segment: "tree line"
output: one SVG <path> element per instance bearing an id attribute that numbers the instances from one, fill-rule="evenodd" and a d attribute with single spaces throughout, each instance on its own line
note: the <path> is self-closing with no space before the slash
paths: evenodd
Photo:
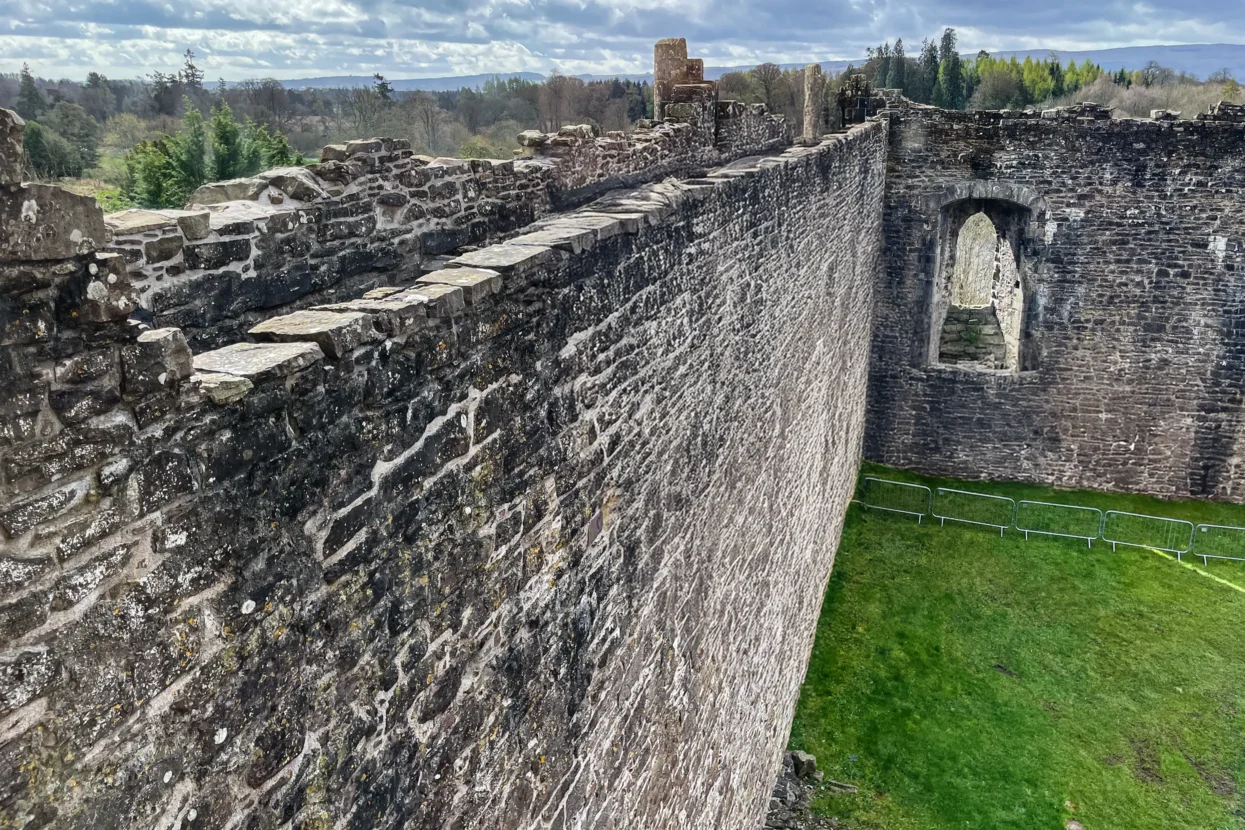
<path id="1" fill-rule="evenodd" d="M 516 135 L 526 129 L 554 130 L 569 123 L 589 123 L 599 130 L 625 130 L 652 111 L 651 84 L 625 80 L 591 81 L 555 74 L 542 82 L 496 76 L 479 87 L 440 92 L 398 91 L 379 73 L 369 84 L 349 88 L 291 89 L 275 78 L 210 84 L 189 50 L 176 72 L 155 72 L 141 80 L 114 81 L 93 71 L 83 83 L 40 79 L 25 65 L 19 73 L 0 76 L 0 106 L 15 109 L 29 124 L 26 143 L 29 173 L 35 178 L 88 178 L 106 208 L 172 205 L 199 185 L 203 176 L 245 175 L 267 166 L 316 155 L 323 144 L 378 135 L 409 139 L 419 152 L 462 157 L 509 157 L 517 150 Z"/>
<path id="2" fill-rule="evenodd" d="M 189 49 L 178 71 L 152 73 L 144 79 L 115 81 L 93 71 L 84 82 L 40 79 L 25 65 L 20 73 L 0 76 L 0 106 L 15 108 L 29 123 L 26 145 L 30 174 L 42 178 L 90 178 L 92 190 L 110 210 L 129 205 L 174 206 L 203 181 L 242 175 L 316 154 L 323 144 L 378 135 L 409 139 L 421 153 L 463 157 L 507 157 L 516 151 L 515 136 L 524 129 L 555 130 L 567 124 L 589 123 L 600 132 L 627 129 L 652 112 L 651 85 L 628 80 L 589 81 L 555 73 L 542 82 L 496 76 L 479 87 L 440 92 L 400 91 L 380 73 L 367 84 L 349 88 L 292 89 L 274 78 L 209 84 Z M 956 30 L 948 28 L 936 39 L 925 39 L 913 57 L 900 39 L 869 50 L 865 62 L 830 77 L 826 90 L 827 112 L 836 113 L 835 94 L 848 77 L 862 73 L 875 87 L 898 89 L 911 100 L 952 109 L 997 109 L 1062 104 L 1086 98 L 1117 107 L 1123 114 L 1144 115 L 1155 107 L 1200 112 L 1217 99 L 1237 100 L 1241 89 L 1226 69 L 1203 81 L 1152 62 L 1138 70 L 1109 73 L 1090 61 L 1062 64 L 1054 54 L 1045 59 L 996 58 L 983 51 L 969 59 L 959 55 Z M 718 80 L 722 97 L 762 103 L 803 129 L 803 70 L 763 63 L 747 71 L 727 72 Z"/>
<path id="3" fill-rule="evenodd" d="M 1242 90 L 1227 69 L 1214 73 L 1205 82 L 1152 61 L 1139 69 L 1108 72 L 1092 61 L 1062 63 L 1055 53 L 1042 59 L 997 58 L 984 51 L 967 59 L 959 54 L 956 29 L 948 28 L 936 39 L 925 39 L 914 56 L 908 54 L 902 38 L 868 50 L 866 61 L 859 66 L 849 65 L 842 73 L 831 75 L 826 86 L 827 111 L 834 114 L 836 92 L 853 75 L 861 74 L 876 88 L 899 89 L 909 100 L 955 110 L 1019 109 L 1050 104 L 1066 104 L 1087 96 L 1103 104 L 1117 104 L 1126 115 L 1146 115 L 1148 104 L 1166 107 L 1184 101 L 1189 112 L 1204 111 L 1210 96 L 1237 101 Z M 766 104 L 772 112 L 786 115 L 800 130 L 803 110 L 803 70 L 764 62 L 750 70 L 725 73 L 718 82 L 724 97 Z"/>

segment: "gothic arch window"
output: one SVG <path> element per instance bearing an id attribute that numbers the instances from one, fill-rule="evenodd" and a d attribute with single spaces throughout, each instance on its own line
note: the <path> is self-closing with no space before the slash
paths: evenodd
<path id="1" fill-rule="evenodd" d="M 1009 201 L 968 198 L 945 206 L 941 214 L 938 266 L 934 281 L 930 356 L 934 363 L 972 370 L 1014 372 L 1032 367 L 1032 356 L 1027 354 L 1024 327 L 1026 304 L 1021 243 L 1031 212 L 1026 206 Z"/>

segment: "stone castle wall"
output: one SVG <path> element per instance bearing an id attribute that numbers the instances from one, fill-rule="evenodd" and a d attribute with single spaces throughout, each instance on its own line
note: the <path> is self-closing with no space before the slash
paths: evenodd
<path id="1" fill-rule="evenodd" d="M 525 132 L 520 138 L 533 155 L 507 160 L 462 160 L 415 155 L 405 140 L 372 139 L 325 147 L 320 164 L 271 170 L 251 178 L 206 185 L 191 195 L 187 210 L 130 210 L 106 217 L 108 242 L 98 247 L 124 256 L 127 287 L 156 326 L 180 327 L 196 351 L 240 340 L 248 329 L 280 308 L 300 308 L 356 297 L 375 286 L 413 281 L 457 249 L 504 239 L 549 212 L 574 207 L 613 188 L 631 187 L 672 175 L 689 175 L 745 156 L 778 150 L 793 143 L 789 126 L 761 108 L 716 101 L 716 85 L 699 84 L 687 95 L 681 85 L 664 121 L 597 137 L 588 126 L 565 127 L 555 133 Z M 3 259 L 21 258 L 15 250 Z"/>
<path id="2" fill-rule="evenodd" d="M 819 144 L 629 191 L 503 233 L 480 211 L 484 234 L 508 237 L 423 274 L 427 240 L 470 211 L 467 189 L 505 181 L 517 219 L 546 212 L 539 185 L 556 177 L 543 157 L 505 168 L 416 160 L 397 144 L 342 148 L 342 181 L 290 171 L 197 194 L 209 208 L 130 217 L 129 233 L 111 234 L 76 201 L 5 183 L 3 210 L 87 217 L 54 239 L 15 241 L 40 255 L 0 264 L 4 404 L 0 472 L 0 827 L 667 828 L 760 825 L 785 738 L 863 439 L 872 278 L 878 266 L 886 124 L 873 123 Z M 439 227 L 410 209 L 445 183 Z"/>
<path id="3" fill-rule="evenodd" d="M 1037 114 L 955 113 L 914 106 L 891 118 L 885 227 L 886 262 L 876 293 L 867 457 L 888 464 L 958 477 L 1026 480 L 1066 486 L 1242 500 L 1242 379 L 1245 364 L 1245 130 L 1226 106 L 1196 122 L 1111 120 L 1099 107 L 1086 106 Z M 935 364 L 930 351 L 933 293 L 948 219 L 994 204 L 1029 212 L 1020 246 L 1026 303 L 1020 372 L 985 372 Z"/>

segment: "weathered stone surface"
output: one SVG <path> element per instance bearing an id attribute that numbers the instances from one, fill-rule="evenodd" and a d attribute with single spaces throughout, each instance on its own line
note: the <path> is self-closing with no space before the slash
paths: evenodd
<path id="1" fill-rule="evenodd" d="M 132 282 L 123 257 L 115 253 L 95 254 L 87 269 L 90 277 L 78 312 L 84 320 L 94 322 L 106 322 L 123 320 L 139 307 L 139 295 Z"/>
<path id="2" fill-rule="evenodd" d="M 825 131 L 823 122 L 825 101 L 825 77 L 822 67 L 818 62 L 804 67 L 803 131 L 801 137 L 804 144 L 813 144 L 819 141 Z"/>
<path id="3" fill-rule="evenodd" d="M 379 334 L 373 325 L 371 317 L 365 313 L 316 310 L 306 310 L 272 318 L 251 329 L 249 333 L 258 339 L 282 342 L 304 341 L 316 343 L 330 358 L 339 359 L 348 354 L 360 343 L 377 339 Z"/>
<path id="4" fill-rule="evenodd" d="M 505 273 L 523 273 L 555 259 L 555 252 L 548 246 L 503 243 L 459 256 L 449 262 L 451 266 L 470 267 Z"/>
<path id="5" fill-rule="evenodd" d="M 1060 486 L 1146 492 L 1167 497 L 1200 496 L 1241 500 L 1245 414 L 1233 378 L 1245 372 L 1245 346 L 1233 298 L 1245 293 L 1245 206 L 1239 198 L 1240 174 L 1221 160 L 1245 156 L 1245 131 L 1240 126 L 1108 119 L 1101 108 L 1037 115 L 909 110 L 892 116 L 885 232 L 886 268 L 877 282 L 867 458 L 929 473 L 971 478 L 1010 478 Z M 961 331 L 939 325 L 944 310 L 930 305 L 931 292 L 954 268 L 956 235 L 971 216 L 985 210 L 1003 238 L 1013 239 L 1024 303 L 1017 375 L 979 370 L 970 365 L 998 364 L 995 320 L 952 319 Z M 1172 190 L 1173 170 L 1188 185 Z M 944 342 L 950 346 L 944 361 L 937 358 Z"/>
<path id="6" fill-rule="evenodd" d="M 172 387 L 192 374 L 192 355 L 182 331 L 173 327 L 144 331 L 139 335 L 136 342 L 122 350 L 125 391 L 132 394 L 145 394 Z"/>
<path id="7" fill-rule="evenodd" d="M 400 289 L 385 288 L 370 292 L 362 298 L 348 302 L 313 307 L 313 310 L 319 310 L 343 313 L 360 312 L 370 315 L 379 330 L 391 336 L 403 335 L 422 326 L 427 319 L 429 297 L 424 294 L 404 292 Z"/>
<path id="8" fill-rule="evenodd" d="M 251 240 L 244 238 L 237 239 L 212 240 L 185 245 L 183 249 L 184 260 L 187 268 L 192 269 L 213 270 L 225 267 L 231 263 L 245 261 L 250 257 L 252 250 Z"/>
<path id="9" fill-rule="evenodd" d="M 323 353 L 317 344 L 300 342 L 263 344 L 239 343 L 217 350 L 193 356 L 193 366 L 196 372 L 229 374 L 257 381 L 295 373 L 323 359 Z"/>
<path id="10" fill-rule="evenodd" d="M 104 216 L 104 222 L 108 229 L 117 237 L 170 229 L 176 226 L 187 240 L 197 240 L 206 237 L 210 231 L 209 224 L 209 212 L 203 211 L 163 210 L 132 209 Z"/>
<path id="11" fill-rule="evenodd" d="M 240 178 L 203 185 L 192 193 L 187 202 L 191 205 L 213 205 L 233 201 L 255 201 L 269 186 L 269 182 L 260 178 Z"/>
<path id="12" fill-rule="evenodd" d="M 368 139 L 366 140 L 355 140 L 346 143 L 346 151 L 348 156 L 376 153 L 380 152 L 383 148 L 381 139 Z"/>
<path id="13" fill-rule="evenodd" d="M 0 108 L 0 186 L 21 183 L 23 179 L 23 135 L 25 124 L 22 118 L 14 111 Z"/>
<path id="14" fill-rule="evenodd" d="M 0 236 L 0 261 L 43 260 L 65 259 L 103 247 L 107 238 L 103 215 L 93 197 L 79 195 L 52 185 L 30 183 L 12 187 L 0 188 L 0 227 L 5 231 Z"/>
<path id="15" fill-rule="evenodd" d="M 127 396 L 98 418 L 0 448 L 0 462 L 21 463 L 21 494 L 7 468 L 0 477 L 0 521 L 22 527 L 20 558 L 5 523 L 2 557 L 36 564 L 15 573 L 20 598 L 0 603 L 0 653 L 32 634 L 60 665 L 32 686 L 0 770 L 41 772 L 3 777 L 6 809 L 18 826 L 142 828 L 164 816 L 188 826 L 544 827 L 552 809 L 570 826 L 637 829 L 758 826 L 767 802 L 811 633 L 854 474 L 861 432 L 887 126 L 878 122 L 808 155 L 705 184 L 681 201 L 669 185 L 646 186 L 606 219 L 598 209 L 565 226 L 593 236 L 592 248 L 503 245 L 527 261 L 496 294 L 497 276 L 459 267 L 425 283 L 397 253 L 375 254 L 382 234 L 299 255 L 294 241 L 318 246 L 319 225 L 375 210 L 372 204 L 318 204 L 291 226 L 256 218 L 249 270 L 195 271 L 146 282 L 155 313 L 198 314 L 237 336 L 313 293 L 370 315 L 401 334 L 328 362 L 314 343 L 239 344 L 197 354 L 191 382 Z M 21 279 L 24 303 L 44 297 L 44 330 L 21 328 L 22 349 L 59 349 L 10 366 L 36 368 L 50 389 L 82 391 L 118 374 L 84 360 L 92 379 L 60 387 L 54 372 L 70 355 L 138 345 L 128 323 L 81 327 L 56 304 L 84 288 L 80 271 Z M 308 288 L 278 296 L 257 292 L 310 264 L 355 269 L 358 279 L 303 270 Z M 457 200 L 486 185 L 483 166 L 456 163 L 429 168 L 455 180 Z M 66 466 L 85 429 L 103 418 L 118 432 Z M 775 630 L 805 645 L 779 649 L 740 649 Z M 38 567 L 59 555 L 72 560 L 62 575 Z M 24 387 L 34 408 L 44 405 L 49 389 Z M 267 246 L 291 234 L 291 254 Z"/>
<path id="16" fill-rule="evenodd" d="M 545 134 L 537 130 L 526 130 L 519 133 L 517 137 L 518 144 L 524 147 L 538 147 L 546 143 L 549 139 Z"/>
<path id="17" fill-rule="evenodd" d="M 345 144 L 331 144 L 323 147 L 321 153 L 320 158 L 322 162 L 337 161 L 346 161 L 350 155 Z"/>
<path id="18" fill-rule="evenodd" d="M 172 259 L 182 252 L 183 240 L 180 234 L 169 236 L 145 242 L 143 246 L 144 259 L 149 263 L 161 263 Z"/>
<path id="19" fill-rule="evenodd" d="M 284 167 L 270 170 L 262 173 L 257 177 L 280 189 L 291 198 L 302 201 L 311 201 L 326 198 L 328 194 L 313 174 L 306 167 Z"/>
<path id="20" fill-rule="evenodd" d="M 201 388 L 204 393 L 216 404 L 223 405 L 236 402 L 244 398 L 253 388 L 254 384 L 250 379 L 234 375 L 209 372 L 198 372 L 191 376 L 191 382 Z"/>
<path id="21" fill-rule="evenodd" d="M 448 268 L 433 272 L 420 278 L 418 282 L 425 284 L 438 284 L 458 287 L 462 290 L 463 298 L 467 305 L 473 305 L 501 291 L 502 287 L 502 276 L 495 271 L 473 268 Z"/>
<path id="22" fill-rule="evenodd" d="M 391 299 L 400 301 L 403 297 L 415 300 L 423 300 L 429 317 L 449 317 L 463 312 L 465 309 L 464 288 L 449 284 L 421 284 L 416 287 L 403 292 Z"/>

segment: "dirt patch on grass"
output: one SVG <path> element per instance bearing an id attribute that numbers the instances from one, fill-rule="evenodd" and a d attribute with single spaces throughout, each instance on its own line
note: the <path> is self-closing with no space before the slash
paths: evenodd
<path id="1" fill-rule="evenodd" d="M 1207 764 L 1185 754 L 1185 758 L 1216 796 L 1225 797 L 1231 797 L 1237 794 L 1237 783 L 1231 775 L 1223 771 L 1211 769 Z"/>
<path id="2" fill-rule="evenodd" d="M 1160 762 L 1157 751 L 1152 742 L 1144 739 L 1134 739 L 1130 741 L 1134 754 L 1133 774 L 1136 779 L 1143 782 L 1159 785 L 1163 784 L 1164 780 L 1160 772 Z"/>

